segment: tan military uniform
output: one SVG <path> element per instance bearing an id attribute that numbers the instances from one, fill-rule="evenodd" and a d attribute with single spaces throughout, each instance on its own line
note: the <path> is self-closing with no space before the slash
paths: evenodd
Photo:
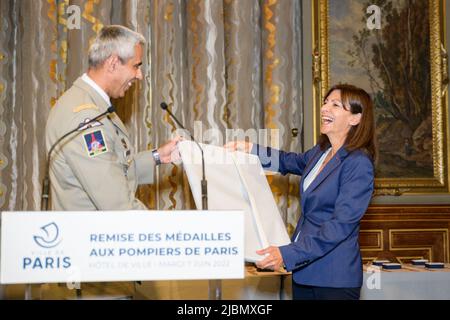
<path id="1" fill-rule="evenodd" d="M 76 132 L 65 139 L 56 147 L 50 160 L 51 198 L 53 210 L 121 210 L 148 209 L 135 196 L 138 184 L 152 183 L 155 164 L 151 151 L 134 154 L 126 128 L 117 115 L 114 113 L 101 119 L 85 130 Z M 51 111 L 46 126 L 46 139 L 47 151 L 62 136 L 72 129 L 104 112 L 109 107 L 104 99 L 93 88 L 79 77 L 70 89 L 63 94 Z"/>

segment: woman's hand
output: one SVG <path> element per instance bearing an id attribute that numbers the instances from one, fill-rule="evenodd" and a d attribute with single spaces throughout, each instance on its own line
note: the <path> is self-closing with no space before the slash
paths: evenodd
<path id="1" fill-rule="evenodd" d="M 223 147 L 229 151 L 239 151 L 249 153 L 251 152 L 253 145 L 253 143 L 244 141 L 231 141 L 224 145 L 225 146 Z"/>
<path id="2" fill-rule="evenodd" d="M 270 246 L 270 247 L 260 250 L 256 251 L 257 254 L 262 255 L 267 255 L 264 259 L 256 263 L 256 267 L 263 269 L 270 269 L 275 271 L 279 271 L 283 265 L 284 264 L 282 255 L 278 247 L 274 246 Z"/>

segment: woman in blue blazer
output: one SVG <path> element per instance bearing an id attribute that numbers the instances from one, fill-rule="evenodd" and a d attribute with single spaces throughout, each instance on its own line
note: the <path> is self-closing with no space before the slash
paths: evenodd
<path id="1" fill-rule="evenodd" d="M 284 265 L 287 270 L 293 272 L 293 299 L 359 299 L 363 275 L 361 258 L 358 238 L 360 222 L 370 202 L 374 187 L 374 164 L 376 152 L 373 106 L 370 96 L 362 89 L 349 85 L 336 85 L 330 89 L 325 98 L 321 110 L 321 136 L 318 144 L 304 153 L 285 152 L 242 141 L 228 143 L 225 147 L 230 149 L 251 152 L 258 155 L 263 166 L 267 169 L 285 174 L 290 173 L 302 176 L 300 187 L 302 214 L 298 222 L 290 244 L 278 247 L 271 246 L 257 252 L 266 257 L 257 263 L 257 267 L 277 270 Z"/>

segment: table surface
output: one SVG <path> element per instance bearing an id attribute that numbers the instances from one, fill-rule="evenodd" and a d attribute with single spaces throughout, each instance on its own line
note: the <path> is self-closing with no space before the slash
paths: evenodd
<path id="1" fill-rule="evenodd" d="M 374 272 L 371 269 L 379 270 L 383 272 L 395 273 L 408 272 L 450 272 L 450 264 L 444 264 L 444 268 L 428 268 L 424 266 L 408 264 L 401 264 L 402 269 L 384 269 L 380 266 L 376 266 L 371 264 L 367 264 L 363 266 L 363 271 L 366 272 Z"/>
<path id="2" fill-rule="evenodd" d="M 401 300 L 405 299 L 418 300 L 435 300 L 450 299 L 450 264 L 445 264 L 444 268 L 438 269 L 431 269 L 424 266 L 418 266 L 410 264 L 402 264 L 402 269 L 388 270 L 369 264 L 363 266 L 364 272 L 363 285 L 361 291 L 361 299 L 380 300 Z"/>
<path id="3" fill-rule="evenodd" d="M 264 271 L 259 270 L 255 265 L 246 265 L 245 268 L 245 276 L 248 277 L 261 277 L 280 276 L 286 276 L 291 275 L 291 272 L 287 272 L 287 271 L 283 269 L 279 271 L 274 271 L 270 270 Z"/>

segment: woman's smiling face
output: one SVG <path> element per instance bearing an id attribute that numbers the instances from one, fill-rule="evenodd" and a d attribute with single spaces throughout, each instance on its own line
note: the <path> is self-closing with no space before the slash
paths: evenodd
<path id="1" fill-rule="evenodd" d="M 350 110 L 350 106 L 345 106 L 341 98 L 341 94 L 340 90 L 333 90 L 325 99 L 321 109 L 321 133 L 327 135 L 331 142 L 336 140 L 344 142 L 351 127 L 358 124 L 360 120 L 360 114 L 352 114 Z"/>

